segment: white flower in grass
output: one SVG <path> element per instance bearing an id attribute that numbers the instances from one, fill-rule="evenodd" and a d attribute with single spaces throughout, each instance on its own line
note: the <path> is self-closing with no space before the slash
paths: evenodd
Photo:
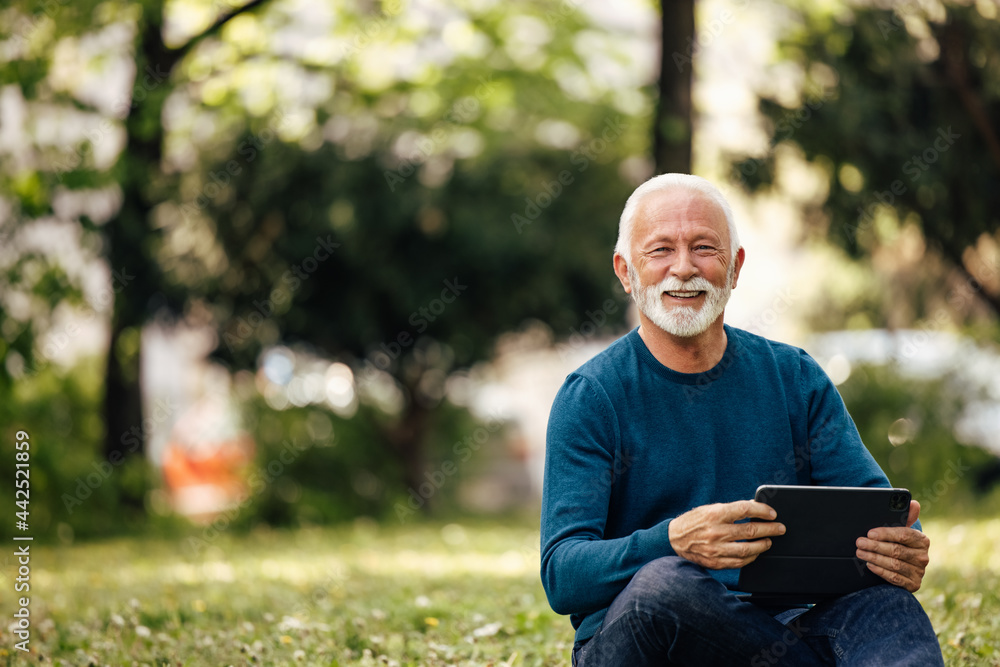
<path id="1" fill-rule="evenodd" d="M 293 656 L 294 660 L 298 661 L 302 661 L 304 660 L 306 655 L 304 651 L 300 649 L 301 650 L 296 650 L 293 654 Z"/>
<path id="2" fill-rule="evenodd" d="M 137 636 L 145 638 L 149 638 L 151 635 L 151 631 L 148 627 L 140 625 L 135 628 L 135 632 Z"/>
<path id="3" fill-rule="evenodd" d="M 124 618 L 117 614 L 111 614 L 110 620 L 112 624 L 120 627 L 124 626 L 125 622 Z"/>
<path id="4" fill-rule="evenodd" d="M 305 628 L 305 624 L 300 620 L 294 617 L 285 615 L 282 619 L 278 626 L 279 631 L 297 630 Z"/>
<path id="5" fill-rule="evenodd" d="M 474 637 L 481 638 L 490 637 L 496 635 L 500 630 L 502 626 L 502 622 L 495 622 L 480 627 L 476 629 L 472 633 Z"/>
<path id="6" fill-rule="evenodd" d="M 417 607 L 424 608 L 429 607 L 431 603 L 430 599 L 424 595 L 420 595 L 415 599 L 414 603 Z"/>

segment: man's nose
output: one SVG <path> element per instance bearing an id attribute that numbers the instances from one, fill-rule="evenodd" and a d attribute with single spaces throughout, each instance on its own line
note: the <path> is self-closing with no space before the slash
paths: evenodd
<path id="1" fill-rule="evenodd" d="M 691 253 L 685 249 L 678 250 L 676 259 L 671 268 L 671 273 L 680 280 L 685 282 L 694 277 L 697 273 L 697 269 L 692 261 Z"/>

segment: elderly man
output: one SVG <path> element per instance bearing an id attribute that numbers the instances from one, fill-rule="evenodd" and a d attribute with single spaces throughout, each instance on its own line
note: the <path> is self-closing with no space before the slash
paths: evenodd
<path id="1" fill-rule="evenodd" d="M 554 402 L 549 423 L 541 521 L 542 581 L 553 610 L 569 615 L 576 630 L 573 665 L 810 665 L 814 664 L 943 665 L 934 630 L 915 596 L 928 562 L 929 539 L 918 530 L 919 503 L 912 501 L 906 527 L 876 529 L 857 540 L 857 556 L 887 583 L 808 607 L 764 607 L 735 596 L 738 570 L 770 547 L 770 538 L 786 530 L 769 506 L 750 500 L 761 483 L 888 487 L 888 479 L 867 451 L 834 385 L 806 352 L 723 324 L 723 311 L 745 260 L 728 203 L 714 186 L 697 176 L 667 173 L 644 182 L 629 198 L 621 216 L 614 271 L 639 308 L 640 325 L 567 377 Z"/>

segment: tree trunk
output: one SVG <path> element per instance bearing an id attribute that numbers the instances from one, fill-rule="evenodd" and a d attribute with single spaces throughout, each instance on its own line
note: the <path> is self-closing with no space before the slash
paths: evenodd
<path id="1" fill-rule="evenodd" d="M 104 408 L 106 430 L 104 452 L 109 462 L 120 463 L 121 457 L 143 452 L 146 434 L 143 419 L 139 368 L 141 356 L 141 328 L 150 315 L 150 301 L 163 283 L 150 246 L 157 233 L 150 225 L 149 218 L 156 201 L 166 195 L 155 190 L 163 187 L 164 176 L 161 167 L 163 139 L 162 108 L 171 88 L 169 79 L 176 64 L 202 40 L 217 33 L 233 17 L 263 5 L 269 0 L 251 0 L 244 5 L 218 18 L 213 25 L 179 49 L 167 48 L 162 35 L 162 8 L 147 7 L 140 21 L 136 47 L 136 74 L 131 97 L 131 106 L 125 120 L 126 144 L 119 159 L 123 196 L 122 209 L 108 224 L 105 240 L 107 256 L 113 276 L 114 303 L 108 352 Z M 127 334 L 137 336 L 135 351 L 122 350 L 122 337 Z"/>
<path id="2" fill-rule="evenodd" d="M 691 166 L 692 106 L 691 101 L 692 59 L 697 53 L 694 19 L 694 0 L 661 0 L 662 20 L 661 65 L 659 79 L 659 96 L 653 126 L 653 155 L 657 173 L 679 172 L 689 174 Z"/>
<path id="3" fill-rule="evenodd" d="M 411 396 L 399 422 L 385 431 L 385 437 L 403 470 L 403 481 L 407 488 L 407 493 L 412 491 L 426 500 L 422 507 L 426 512 L 432 504 L 432 499 L 421 492 L 421 485 L 425 482 L 424 473 L 425 458 L 424 453 L 424 446 L 430 422 L 430 412 Z"/>
<path id="4" fill-rule="evenodd" d="M 119 212 L 108 224 L 105 247 L 113 278 L 114 302 L 108 351 L 104 409 L 106 429 L 104 456 L 112 463 L 120 462 L 123 457 L 143 452 L 146 434 L 143 421 L 139 366 L 141 355 L 141 329 L 146 319 L 148 301 L 159 282 L 155 263 L 150 255 L 149 242 L 154 233 L 149 224 L 149 217 L 152 207 L 147 189 L 159 180 L 163 132 L 160 116 L 167 86 L 167 77 L 174 63 L 167 60 L 170 55 L 163 45 L 159 17 L 145 15 L 136 46 L 136 76 L 133 88 L 130 112 L 125 120 L 126 144 L 118 161 L 122 176 L 123 203 Z M 134 349 L 124 349 L 122 337 L 126 335 L 137 337 Z"/>
<path id="5" fill-rule="evenodd" d="M 123 334 L 129 326 L 123 326 L 119 318 L 114 318 L 107 356 L 104 407 L 104 418 L 106 427 L 104 453 L 106 460 L 116 465 L 122 462 L 127 455 L 144 452 L 144 439 L 147 435 L 143 429 L 141 397 L 139 382 L 139 352 L 126 356 L 117 352 Z"/>

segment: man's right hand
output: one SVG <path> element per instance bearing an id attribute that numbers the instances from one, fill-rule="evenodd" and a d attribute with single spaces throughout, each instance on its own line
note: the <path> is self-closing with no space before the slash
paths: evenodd
<path id="1" fill-rule="evenodd" d="M 755 560 L 758 555 L 771 547 L 770 536 L 785 534 L 785 525 L 772 521 L 776 516 L 775 511 L 767 505 L 756 501 L 745 500 L 697 507 L 673 519 L 669 526 L 669 537 L 671 545 L 677 555 L 710 569 L 740 568 Z M 745 518 L 762 518 L 765 522 L 734 523 Z"/>

